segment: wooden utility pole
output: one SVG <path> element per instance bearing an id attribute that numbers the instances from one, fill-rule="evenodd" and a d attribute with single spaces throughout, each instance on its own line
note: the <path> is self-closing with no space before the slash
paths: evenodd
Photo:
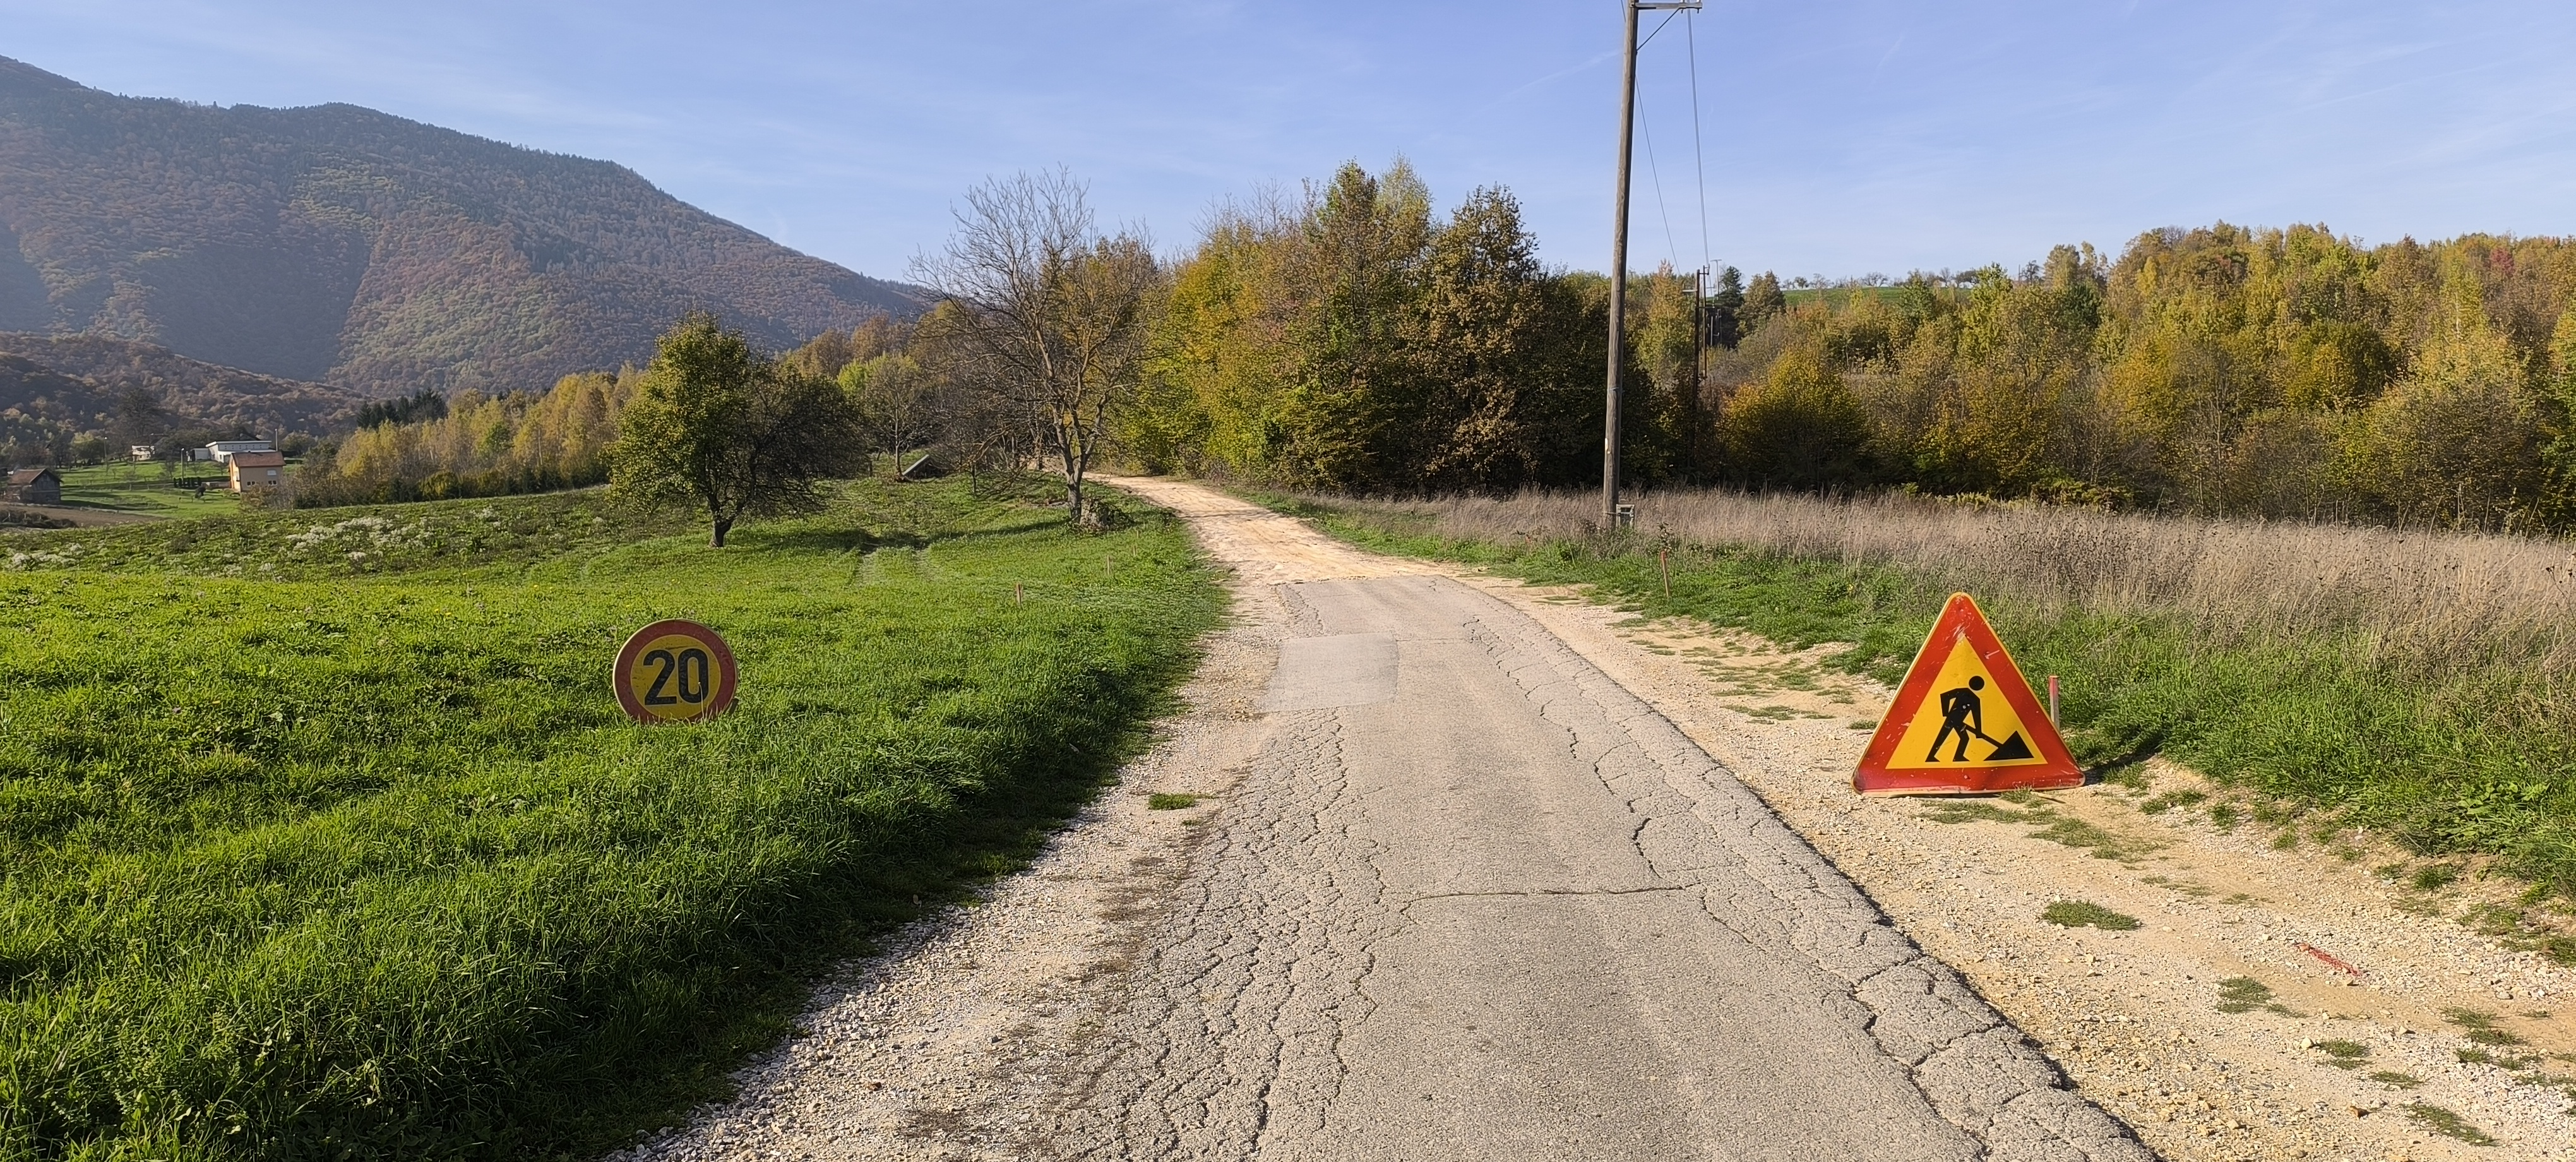
<path id="1" fill-rule="evenodd" d="M 1699 10 L 1703 0 L 1626 0 L 1620 126 L 1619 136 L 1608 327 L 1609 334 L 1603 472 L 1604 529 L 1614 529 L 1620 524 L 1621 420 L 1623 406 L 1624 314 L 1627 279 L 1627 248 L 1631 161 L 1634 131 L 1635 80 L 1640 12 L 1651 10 Z"/>
<path id="2" fill-rule="evenodd" d="M 1712 337 L 1708 302 L 1707 284 L 1710 273 L 1709 267 L 1704 266 L 1694 273 L 1693 320 L 1693 371 L 1689 386 L 1695 407 L 1705 376 L 1705 353 Z"/>

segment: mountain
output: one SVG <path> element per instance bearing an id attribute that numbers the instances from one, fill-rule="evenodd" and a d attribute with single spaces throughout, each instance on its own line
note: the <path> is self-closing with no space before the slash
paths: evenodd
<path id="1" fill-rule="evenodd" d="M 761 343 L 780 349 L 883 312 L 907 317 L 922 309 L 921 292 L 798 253 L 670 197 L 628 169 L 606 162 L 532 151 L 344 104 L 280 109 L 120 97 L 0 56 L 0 330 L 86 334 L 156 343 L 187 357 L 286 379 L 338 383 L 376 396 L 416 390 L 544 388 L 562 374 L 643 360 L 654 337 L 691 306 L 711 309 Z"/>
<path id="2" fill-rule="evenodd" d="M 346 388 L 279 378 L 193 360 L 156 345 L 102 337 L 0 334 L 0 440 L 40 446 L 77 432 L 101 431 L 122 439 L 146 439 L 170 429 L 238 430 L 271 440 L 293 432 L 320 434 L 346 425 L 369 397 Z M 137 390 L 160 414 L 138 425 L 122 415 Z"/>

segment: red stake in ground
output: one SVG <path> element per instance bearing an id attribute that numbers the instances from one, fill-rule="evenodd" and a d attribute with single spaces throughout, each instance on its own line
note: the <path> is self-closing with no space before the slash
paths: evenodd
<path id="1" fill-rule="evenodd" d="M 2081 785 L 2083 777 L 2038 699 L 1969 596 L 1954 593 L 1907 673 L 1865 752 L 1854 777 L 1854 788 L 1864 795 L 1988 793 L 2019 789 L 2057 789 Z"/>

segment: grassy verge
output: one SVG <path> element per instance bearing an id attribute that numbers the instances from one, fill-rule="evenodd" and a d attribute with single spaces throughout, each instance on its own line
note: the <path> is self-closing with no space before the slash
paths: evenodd
<path id="1" fill-rule="evenodd" d="M 0 1040 L 0 1156 L 104 1158 L 585 1157 L 722 1090 L 724 1071 L 781 1032 L 812 972 L 891 924 L 1013 865 L 1101 784 L 1179 679 L 1223 599 L 1175 523 L 1141 509 L 1117 532 L 1078 536 L 1046 511 L 944 485 L 859 486 L 828 516 L 747 528 L 719 552 L 693 527 L 627 518 L 585 494 L 314 513 L 266 513 L 15 538 L 0 582 L 0 831 Z M 618 714 L 604 671 L 623 634 L 661 616 L 692 616 L 726 632 L 742 662 L 739 708 L 703 728 L 637 728 Z"/>
<path id="2" fill-rule="evenodd" d="M 2112 775 L 2159 752 L 2286 806 L 2264 808 L 2288 838 L 2346 825 L 2382 828 L 2418 854 L 2488 853 L 2538 886 L 2528 903 L 2576 893 L 2576 737 L 2562 721 L 2566 699 L 2544 679 L 2514 664 L 2466 665 L 2431 675 L 2381 661 L 2371 642 L 2328 634 L 2214 639 L 2181 611 L 2105 613 L 2076 601 L 2036 602 L 1980 593 L 1996 629 L 2034 680 L 2054 672 L 2066 683 L 2065 734 L 2080 761 Z M 1481 565 L 1534 583 L 1591 585 L 1601 596 L 1649 617 L 1680 616 L 1752 632 L 1797 647 L 1851 642 L 1833 664 L 1893 683 L 1920 645 L 1950 588 L 1917 571 L 1737 547 L 1654 541 L 1640 535 L 1499 539 L 1446 536 L 1435 517 L 1392 506 L 1255 496 L 1347 540 L 1381 551 Z M 2533 929 L 2521 934 L 2575 960 L 2576 943 Z M 1666 593 L 1658 550 L 1670 554 L 1670 592 Z"/>

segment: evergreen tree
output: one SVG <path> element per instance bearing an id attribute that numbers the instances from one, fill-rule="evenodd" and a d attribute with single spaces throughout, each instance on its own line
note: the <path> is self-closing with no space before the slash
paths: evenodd
<path id="1" fill-rule="evenodd" d="M 1743 334 L 1742 314 L 1747 294 L 1742 272 L 1732 265 L 1722 268 L 1716 279 L 1716 286 L 1703 305 L 1705 313 L 1704 332 L 1711 345 L 1731 350 L 1737 346 Z"/>

